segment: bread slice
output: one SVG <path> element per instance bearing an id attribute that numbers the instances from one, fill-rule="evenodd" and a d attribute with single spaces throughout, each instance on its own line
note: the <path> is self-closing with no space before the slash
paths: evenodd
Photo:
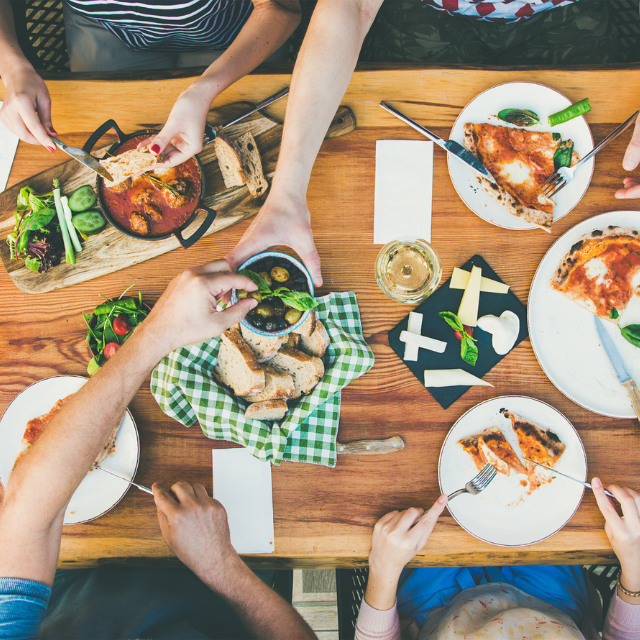
<path id="1" fill-rule="evenodd" d="M 258 420 L 281 420 L 285 415 L 288 409 L 287 404 L 284 400 L 277 399 L 279 400 L 271 400 L 250 404 L 245 411 L 245 417 Z"/>
<path id="2" fill-rule="evenodd" d="M 292 376 L 295 390 L 294 395 L 295 398 L 308 394 L 316 385 L 320 380 L 324 374 L 324 366 L 321 359 L 307 354 L 295 349 L 283 347 L 275 357 L 268 363 L 277 371 L 287 373 Z"/>
<path id="3" fill-rule="evenodd" d="M 315 331 L 308 337 L 301 335 L 300 338 L 300 344 L 298 348 L 307 354 L 321 358 L 324 354 L 330 342 L 330 337 L 325 327 L 321 321 L 317 319 Z"/>
<path id="4" fill-rule="evenodd" d="M 253 352 L 244 341 L 237 330 L 231 329 L 221 334 L 217 363 L 214 372 L 218 380 L 232 389 L 237 396 L 246 396 L 263 390 L 265 386 L 265 372 L 260 366 Z"/>
<path id="5" fill-rule="evenodd" d="M 137 149 L 131 149 L 115 156 L 105 158 L 99 161 L 102 166 L 109 172 L 113 179 L 112 181 L 105 180 L 104 183 L 107 188 L 111 188 L 130 177 L 136 174 L 150 169 L 164 160 L 163 154 L 153 155 L 148 146 Z"/>
<path id="6" fill-rule="evenodd" d="M 299 334 L 292 332 L 287 335 L 287 340 L 283 346 L 291 348 L 298 348 L 299 346 L 301 336 Z"/>
<path id="7" fill-rule="evenodd" d="M 223 134 L 218 133 L 214 141 L 214 147 L 224 182 L 227 188 L 239 186 L 246 184 L 246 179 L 242 164 L 242 159 L 240 150 L 235 142 Z"/>
<path id="8" fill-rule="evenodd" d="M 292 398 L 295 393 L 295 389 L 292 376 L 287 373 L 278 372 L 268 365 L 263 365 L 265 376 L 265 386 L 263 390 L 257 393 L 242 398 L 249 402 L 260 402 L 268 400 Z"/>
<path id="9" fill-rule="evenodd" d="M 275 356 L 279 349 L 287 340 L 287 336 L 263 336 L 252 331 L 240 324 L 240 330 L 242 337 L 254 353 L 259 363 L 263 363 L 268 361 Z"/>
<path id="10" fill-rule="evenodd" d="M 260 153 L 256 142 L 252 134 L 248 132 L 236 140 L 240 152 L 240 156 L 247 185 L 251 194 L 255 199 L 264 196 L 268 190 L 269 184 L 264 176 L 263 171 Z"/>
<path id="11" fill-rule="evenodd" d="M 314 332 L 318 321 L 317 316 L 315 309 L 312 309 L 303 324 L 296 329 L 294 332 L 302 336 L 310 337 Z"/>

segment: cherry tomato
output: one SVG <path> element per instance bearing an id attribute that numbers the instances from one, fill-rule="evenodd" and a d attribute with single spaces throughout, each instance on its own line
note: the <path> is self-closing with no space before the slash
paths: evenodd
<path id="1" fill-rule="evenodd" d="M 110 359 L 120 347 L 119 343 L 113 342 L 109 342 L 111 343 L 106 344 L 103 352 L 106 359 Z"/>
<path id="2" fill-rule="evenodd" d="M 126 317 L 122 316 L 117 316 L 113 321 L 113 326 L 114 332 L 118 335 L 125 335 L 131 331 L 131 329 Z"/>
<path id="3" fill-rule="evenodd" d="M 471 337 L 473 336 L 473 328 L 467 325 L 463 325 L 463 328 L 466 333 Z M 454 334 L 456 338 L 460 341 L 462 341 L 463 336 L 461 331 L 456 330 L 458 331 L 454 331 Z"/>

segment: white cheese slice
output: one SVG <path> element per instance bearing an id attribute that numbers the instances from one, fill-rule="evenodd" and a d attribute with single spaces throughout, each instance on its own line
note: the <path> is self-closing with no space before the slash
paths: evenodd
<path id="1" fill-rule="evenodd" d="M 461 369 L 442 369 L 438 370 L 424 370 L 424 379 L 425 387 L 469 386 L 494 386 L 489 383 Z"/>
<path id="2" fill-rule="evenodd" d="M 473 327 L 477 326 L 477 322 L 482 272 L 481 267 L 473 266 L 457 315 L 461 323 L 468 326 Z"/>
<path id="3" fill-rule="evenodd" d="M 407 331 L 413 334 L 421 335 L 423 314 L 415 312 L 410 312 Z M 405 341 L 404 361 L 417 361 L 418 357 L 419 345 Z"/>
<path id="4" fill-rule="evenodd" d="M 481 281 L 480 291 L 489 293 L 506 294 L 509 290 L 509 286 L 505 284 L 482 276 Z M 470 276 L 470 272 L 458 268 L 454 268 L 450 283 L 450 288 L 455 289 L 465 289 L 467 285 Z"/>
<path id="5" fill-rule="evenodd" d="M 407 331 L 402 331 L 399 339 L 407 344 L 417 345 L 417 347 L 441 353 L 445 351 L 447 343 L 424 336 L 411 333 Z"/>

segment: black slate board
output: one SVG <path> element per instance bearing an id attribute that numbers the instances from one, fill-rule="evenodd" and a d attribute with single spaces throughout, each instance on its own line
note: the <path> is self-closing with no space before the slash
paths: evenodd
<path id="1" fill-rule="evenodd" d="M 422 335 L 447 342 L 447 347 L 442 354 L 420 348 L 416 362 L 403 362 L 423 384 L 425 369 L 462 369 L 481 378 L 505 357 L 495 353 L 492 346 L 492 336 L 476 326 L 473 336 L 477 341 L 479 355 L 475 366 L 468 365 L 460 356 L 460 342 L 455 338 L 452 328 L 437 314 L 442 311 L 449 311 L 457 313 L 464 291 L 449 288 L 450 278 L 433 294 L 412 311 L 423 314 Z M 512 310 L 520 319 L 520 331 L 514 348 L 528 336 L 526 307 L 510 289 L 507 294 L 481 293 L 478 317 L 490 314 L 499 316 L 506 310 Z M 471 387 L 465 386 L 426 388 L 443 409 L 447 409 Z M 389 345 L 402 360 L 406 344 L 399 340 L 400 332 L 408 328 L 408 314 L 398 325 L 389 332 Z M 470 272 L 473 266 L 482 267 L 482 276 L 496 281 L 503 282 L 480 255 L 476 255 L 460 268 Z"/>

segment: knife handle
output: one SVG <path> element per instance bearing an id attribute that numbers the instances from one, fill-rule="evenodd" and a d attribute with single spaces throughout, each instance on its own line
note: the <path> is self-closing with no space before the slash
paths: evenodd
<path id="1" fill-rule="evenodd" d="M 621 384 L 626 388 L 632 403 L 634 410 L 640 422 L 640 391 L 637 385 L 633 379 L 629 379 Z"/>
<path id="2" fill-rule="evenodd" d="M 337 454 L 363 455 L 371 455 L 392 453 L 400 450 L 404 448 L 404 442 L 400 436 L 394 436 L 387 439 L 381 440 L 366 440 L 356 441 L 349 443 L 337 443 Z"/>

